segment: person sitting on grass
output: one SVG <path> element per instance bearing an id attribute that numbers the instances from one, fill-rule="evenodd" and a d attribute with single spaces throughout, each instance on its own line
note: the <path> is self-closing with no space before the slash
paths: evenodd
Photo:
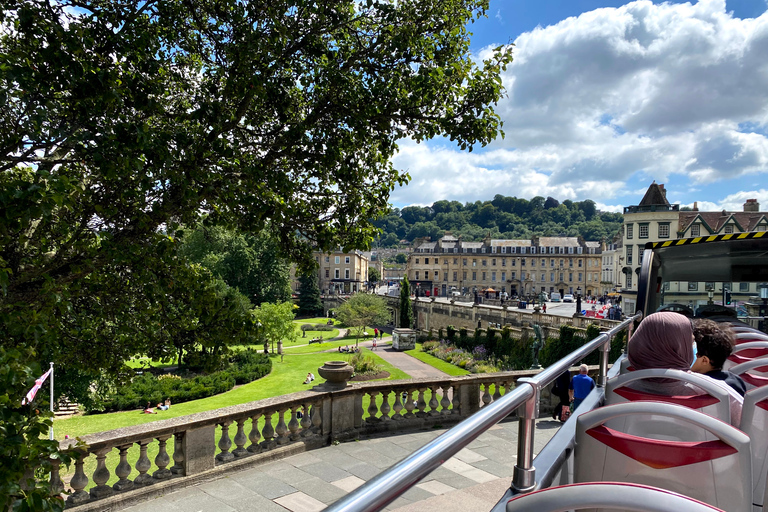
<path id="1" fill-rule="evenodd" d="M 144 414 L 157 414 L 157 412 L 153 410 L 153 407 L 151 406 L 151 402 L 148 401 L 146 406 L 144 410 L 143 411 Z"/>
<path id="2" fill-rule="evenodd" d="M 170 398 L 166 398 L 165 402 L 163 403 L 158 403 L 157 408 L 157 409 L 164 410 L 168 410 L 170 409 L 170 405 L 171 403 Z"/>
<path id="3" fill-rule="evenodd" d="M 307 384 L 311 383 L 312 379 L 311 377 L 311 373 L 308 373 L 306 378 L 303 384 Z"/>

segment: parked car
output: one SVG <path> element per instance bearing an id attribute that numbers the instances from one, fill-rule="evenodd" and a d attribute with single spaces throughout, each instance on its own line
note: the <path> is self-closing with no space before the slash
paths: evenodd
<path id="1" fill-rule="evenodd" d="M 550 296 L 550 301 L 553 302 L 560 302 L 561 300 L 561 296 L 559 292 L 553 292 Z"/>
<path id="2" fill-rule="evenodd" d="M 573 302 L 574 300 L 574 298 L 572 294 L 565 294 L 563 297 L 562 301 L 565 302 Z"/>

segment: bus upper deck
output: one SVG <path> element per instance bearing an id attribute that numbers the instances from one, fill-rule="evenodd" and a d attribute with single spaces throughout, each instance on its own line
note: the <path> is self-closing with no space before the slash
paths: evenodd
<path id="1" fill-rule="evenodd" d="M 644 250 L 639 284 L 637 314 L 539 373 L 536 377 L 519 381 L 516 388 L 327 509 L 335 511 L 380 510 L 499 420 L 516 411 L 519 423 L 518 453 L 511 486 L 492 511 L 597 509 L 602 510 L 694 510 L 763 511 L 768 465 L 768 385 L 768 358 L 768 337 L 765 333 L 765 305 L 768 300 L 768 233 L 758 232 L 651 243 Z M 608 350 L 612 336 L 625 328 L 631 331 L 645 317 L 657 311 L 674 311 L 692 318 L 710 318 L 727 323 L 736 334 L 739 361 L 729 369 L 751 377 L 738 424 L 734 426 L 722 387 L 712 384 L 708 377 L 680 370 L 652 369 L 627 372 L 624 354 L 608 371 Z M 597 386 L 534 459 L 533 441 L 541 391 L 567 369 L 598 348 L 601 352 Z M 689 396 L 669 396 L 632 390 L 630 383 L 645 379 L 652 383 L 661 378 L 666 382 L 679 380 L 699 391 Z"/>

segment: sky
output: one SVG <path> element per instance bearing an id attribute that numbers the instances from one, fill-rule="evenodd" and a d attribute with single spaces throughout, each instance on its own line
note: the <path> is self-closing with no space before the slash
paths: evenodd
<path id="1" fill-rule="evenodd" d="M 395 189 L 389 199 L 393 206 L 428 205 L 442 199 L 470 202 L 492 199 L 496 194 L 526 198 L 551 196 L 559 200 L 594 200 L 602 211 L 621 211 L 622 206 L 637 205 L 652 181 L 666 185 L 668 201 L 690 207 L 697 201 L 699 209 L 740 211 L 746 199 L 757 198 L 763 211 L 768 211 L 768 0 L 702 0 L 694 2 L 583 0 L 491 0 L 487 18 L 472 25 L 472 53 L 480 58 L 496 46 L 514 42 L 514 61 L 502 75 L 506 94 L 496 108 L 503 121 L 505 137 L 472 152 L 463 151 L 443 138 L 420 144 L 404 139 L 392 163 L 412 176 L 409 185 Z"/>

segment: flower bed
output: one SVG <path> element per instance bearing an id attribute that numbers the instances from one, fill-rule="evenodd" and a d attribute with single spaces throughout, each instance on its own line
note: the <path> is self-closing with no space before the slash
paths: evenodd
<path id="1" fill-rule="evenodd" d="M 426 352 L 433 356 L 459 367 L 467 370 L 473 373 L 490 373 L 499 371 L 498 367 L 489 359 L 486 349 L 482 346 L 478 346 L 471 352 L 456 347 L 445 340 L 438 341 L 427 341 L 422 344 L 422 351 Z"/>

